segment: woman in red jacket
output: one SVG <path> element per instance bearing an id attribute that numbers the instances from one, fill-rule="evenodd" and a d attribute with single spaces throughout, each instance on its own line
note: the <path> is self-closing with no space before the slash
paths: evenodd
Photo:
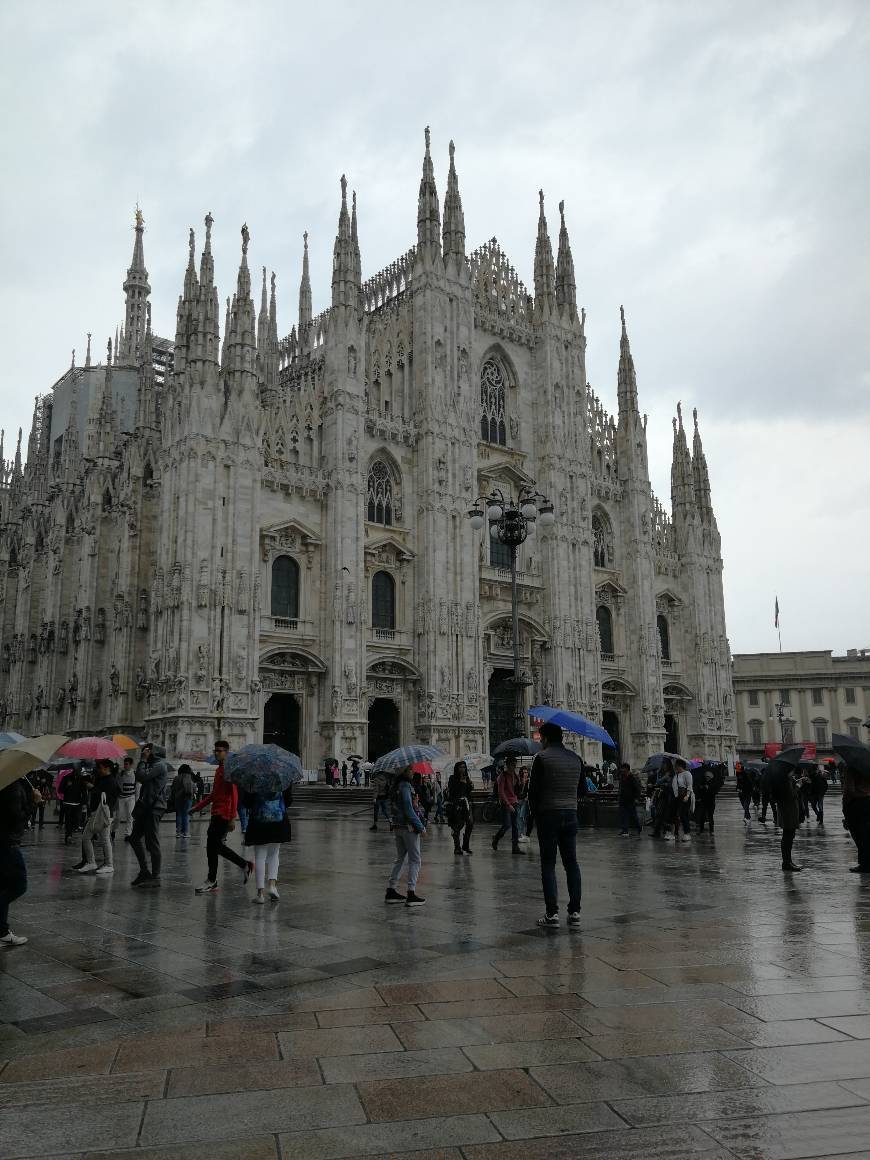
<path id="1" fill-rule="evenodd" d="M 218 761 L 212 791 L 189 810 L 191 815 L 211 803 L 211 816 L 207 833 L 207 849 L 208 873 L 205 882 L 195 890 L 197 894 L 213 893 L 219 889 L 217 882 L 218 858 L 223 857 L 243 870 L 243 883 L 246 884 L 254 866 L 253 862 L 245 859 L 225 844 L 226 835 L 234 829 L 238 803 L 238 791 L 235 785 L 224 780 L 224 763 L 230 747 L 226 741 L 218 741 L 213 748 Z"/>

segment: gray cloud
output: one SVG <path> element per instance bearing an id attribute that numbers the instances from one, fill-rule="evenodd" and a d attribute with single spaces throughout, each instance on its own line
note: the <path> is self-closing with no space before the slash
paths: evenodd
<path id="1" fill-rule="evenodd" d="M 470 245 L 495 235 L 530 282 L 539 185 L 545 189 L 553 234 L 557 201 L 565 196 L 581 300 L 588 307 L 589 377 L 606 402 L 614 402 L 620 301 L 626 305 L 644 405 L 650 410 L 651 463 L 658 492 L 667 496 L 671 411 L 677 398 L 700 407 L 728 564 L 729 621 L 735 648 L 762 646 L 742 585 L 747 525 L 774 510 L 773 542 L 806 542 L 808 526 L 824 540 L 826 524 L 780 497 L 766 461 L 790 463 L 787 445 L 800 446 L 821 512 L 839 514 L 850 495 L 862 502 L 854 460 L 828 467 L 840 444 L 855 449 L 855 422 L 866 424 L 870 391 L 868 231 L 870 108 L 865 89 L 870 13 L 862 0 L 611 4 L 444 3 L 436 14 L 405 4 L 301 6 L 273 2 L 128 5 L 10 0 L 0 8 L 0 92 L 7 114 L 0 129 L 4 182 L 0 192 L 0 315 L 5 321 L 0 420 L 7 430 L 29 424 L 33 396 L 48 389 L 91 329 L 98 352 L 122 315 L 121 283 L 129 260 L 133 203 L 144 205 L 155 328 L 170 336 L 186 255 L 187 227 L 214 213 L 217 275 L 224 295 L 233 289 L 242 220 L 252 228 L 252 261 L 277 270 L 281 331 L 294 321 L 303 229 L 311 231 L 315 310 L 327 304 L 340 172 L 359 190 L 361 243 L 367 276 L 413 243 L 423 126 L 431 123 L 439 189 L 443 194 L 448 139 L 454 136 Z M 795 646 L 870 643 L 866 616 L 845 598 L 827 621 L 803 614 Z M 869 552 L 842 582 L 843 590 L 866 591 Z M 752 495 L 742 484 L 753 477 L 772 492 Z M 795 600 L 813 602 L 819 592 L 802 588 Z"/>

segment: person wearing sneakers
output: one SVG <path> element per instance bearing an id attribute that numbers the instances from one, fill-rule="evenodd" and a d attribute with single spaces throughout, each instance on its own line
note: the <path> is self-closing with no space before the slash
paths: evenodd
<path id="1" fill-rule="evenodd" d="M 266 796 L 256 793 L 243 793 L 243 805 L 248 814 L 248 823 L 244 836 L 245 849 L 253 853 L 255 869 L 257 891 L 252 901 L 259 906 L 265 903 L 266 878 L 268 874 L 268 896 L 273 903 L 279 901 L 280 897 L 277 886 L 280 846 L 291 841 L 291 828 L 287 811 L 293 800 L 292 786 L 288 786 L 282 793 Z"/>
<path id="2" fill-rule="evenodd" d="M 407 768 L 399 773 L 396 779 L 393 797 L 393 804 L 395 813 L 394 830 L 397 858 L 390 875 L 384 901 L 389 904 L 403 903 L 408 907 L 422 906 L 426 900 L 417 895 L 415 890 L 421 865 L 421 836 L 426 833 L 426 827 L 414 804 L 414 794 L 411 782 L 411 770 Z M 406 858 L 408 865 L 408 892 L 406 897 L 398 892 L 397 888 Z"/>
<path id="3" fill-rule="evenodd" d="M 34 790 L 26 778 L 21 778 L 0 790 L 0 947 L 11 948 L 27 944 L 27 936 L 17 935 L 8 927 L 9 905 L 27 891 L 27 872 L 21 844 L 32 808 L 42 801 L 41 795 Z"/>
<path id="4" fill-rule="evenodd" d="M 138 787 L 135 776 L 134 762 L 130 756 L 123 759 L 122 769 L 117 776 L 119 793 L 116 810 L 116 828 L 124 830 L 124 841 L 129 842 L 133 824 L 132 815 L 136 800 Z"/>
<path id="5" fill-rule="evenodd" d="M 112 819 L 120 792 L 113 764 L 108 760 L 101 760 L 96 763 L 94 776 L 86 775 L 85 783 L 88 788 L 87 804 L 88 814 L 82 837 L 82 859 L 74 869 L 81 874 L 96 872 L 100 877 L 113 875 Z M 94 849 L 94 839 L 102 846 L 103 864 L 98 869 Z"/>
<path id="6" fill-rule="evenodd" d="M 517 793 L 517 757 L 510 753 L 505 759 L 504 768 L 497 778 L 498 796 L 502 810 L 502 825 L 491 840 L 492 850 L 497 850 L 499 841 L 510 827 L 512 840 L 512 853 L 517 854 L 526 854 L 519 844 L 519 817 L 518 813 L 519 801 Z"/>
<path id="7" fill-rule="evenodd" d="M 675 800 L 674 817 L 674 841 L 691 842 L 690 827 L 691 803 L 693 788 L 693 779 L 686 762 L 679 757 L 674 763 L 675 772 L 671 784 L 673 796 Z M 682 834 L 678 833 L 682 828 Z"/>
<path id="8" fill-rule="evenodd" d="M 229 744 L 223 740 L 215 742 L 214 755 L 218 762 L 215 773 L 212 792 L 204 797 L 189 810 L 190 815 L 196 813 L 211 804 L 211 817 L 207 832 L 207 853 L 208 869 L 206 881 L 195 890 L 197 894 L 213 893 L 219 889 L 217 882 L 218 860 L 221 856 L 243 870 L 243 883 L 246 884 L 254 868 L 254 862 L 245 859 L 225 844 L 225 837 L 234 829 L 238 808 L 238 791 L 236 786 L 224 779 L 224 763 L 229 752 Z"/>
<path id="9" fill-rule="evenodd" d="M 556 857 L 559 853 L 565 871 L 569 895 L 568 925 L 580 927 L 581 873 L 577 860 L 576 849 L 578 796 L 584 796 L 586 789 L 583 763 L 578 755 L 564 747 L 561 726 L 546 721 L 540 728 L 541 751 L 534 757 L 529 782 L 529 808 L 536 822 L 540 856 L 542 884 L 546 913 L 537 923 L 543 927 L 559 926 L 558 894 L 556 876 Z"/>
<path id="10" fill-rule="evenodd" d="M 136 771 L 136 780 L 140 786 L 140 794 L 133 811 L 133 828 L 129 842 L 139 864 L 140 872 L 131 884 L 136 887 L 160 887 L 161 854 L 159 826 L 167 801 L 169 766 L 165 759 L 165 749 L 147 742 L 142 748 L 142 757 Z M 145 846 L 151 857 L 151 869 L 149 872 L 145 856 Z"/>

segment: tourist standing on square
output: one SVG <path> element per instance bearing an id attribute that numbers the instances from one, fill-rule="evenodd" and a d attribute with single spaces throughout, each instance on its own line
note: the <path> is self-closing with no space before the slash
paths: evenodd
<path id="1" fill-rule="evenodd" d="M 103 877 L 113 875 L 112 819 L 119 795 L 119 790 L 115 768 L 109 760 L 96 761 L 95 772 L 85 780 L 88 791 L 88 814 L 82 837 L 82 859 L 74 869 L 81 874 L 95 872 Z M 99 869 L 95 858 L 94 844 L 95 840 L 101 845 L 103 862 Z"/>
<path id="2" fill-rule="evenodd" d="M 192 767 L 188 764 L 182 764 L 173 780 L 170 794 L 175 813 L 175 823 L 176 837 L 187 838 L 189 834 L 189 815 L 195 794 L 195 786 L 192 775 Z"/>
<path id="3" fill-rule="evenodd" d="M 27 890 L 27 873 L 21 843 L 32 807 L 39 804 L 40 795 L 25 778 L 21 778 L 0 790 L 0 946 L 9 948 L 27 944 L 27 937 L 14 934 L 9 927 L 8 918 L 11 903 L 22 896 Z"/>
<path id="4" fill-rule="evenodd" d="M 529 788 L 529 807 L 536 822 L 545 908 L 545 914 L 537 923 L 543 927 L 559 926 L 559 912 L 556 873 L 557 852 L 565 871 L 569 896 L 568 911 L 568 926 L 579 926 L 581 901 L 581 874 L 576 855 L 576 840 L 578 828 L 577 802 L 585 788 L 583 764 L 578 755 L 564 747 L 561 727 L 548 721 L 540 726 L 541 751 L 536 755 L 532 764 Z"/>
<path id="5" fill-rule="evenodd" d="M 828 781 L 822 766 L 817 766 L 810 776 L 810 803 L 815 814 L 819 828 L 824 828 L 824 799 L 828 790 Z"/>
<path id="6" fill-rule="evenodd" d="M 169 767 L 165 759 L 165 749 L 148 742 L 142 748 L 142 757 L 136 771 L 136 780 L 140 786 L 139 797 L 133 811 L 133 827 L 130 839 L 130 845 L 138 861 L 140 872 L 131 885 L 139 887 L 160 887 L 161 855 L 159 825 L 167 804 Z M 151 858 L 151 868 L 149 872 L 145 856 L 145 846 Z"/>
<path id="7" fill-rule="evenodd" d="M 375 795 L 373 807 L 373 823 L 369 830 L 377 831 L 379 814 L 387 820 L 390 829 L 392 829 L 392 821 L 388 803 L 390 780 L 384 772 L 377 772 L 374 777 L 374 787 Z"/>
<path id="8" fill-rule="evenodd" d="M 672 791 L 675 805 L 674 820 L 674 839 L 686 842 L 691 841 L 690 829 L 691 801 L 693 786 L 692 776 L 685 761 L 679 757 L 674 763 L 675 772 L 672 781 Z M 682 835 L 678 832 L 682 829 Z"/>
<path id="9" fill-rule="evenodd" d="M 630 836 L 630 829 L 634 830 L 639 836 L 642 832 L 642 827 L 637 815 L 637 803 L 642 797 L 642 791 L 639 782 L 632 772 L 629 763 L 623 761 L 619 768 L 618 801 L 618 817 L 620 829 L 620 836 Z"/>
<path id="10" fill-rule="evenodd" d="M 211 793 L 202 798 L 189 812 L 193 814 L 211 804 L 211 816 L 208 828 L 206 845 L 208 869 L 206 881 L 195 890 L 197 894 L 215 893 L 219 888 L 217 883 L 218 859 L 222 857 L 242 870 L 245 885 L 254 867 L 253 862 L 242 857 L 225 843 L 226 836 L 234 830 L 238 807 L 238 791 L 236 785 L 225 780 L 224 766 L 229 750 L 229 744 L 221 739 L 215 743 L 214 754 L 218 762 Z"/>
<path id="11" fill-rule="evenodd" d="M 422 862 L 421 851 L 421 838 L 426 832 L 424 821 L 414 804 L 414 791 L 412 786 L 410 769 L 406 768 L 396 776 L 393 797 L 394 819 L 394 833 L 397 856 L 389 878 L 384 901 L 389 904 L 403 903 L 409 907 L 422 906 L 426 900 L 416 894 L 416 886 Z M 397 887 L 407 859 L 408 891 L 406 896 L 399 893 Z"/>
<path id="12" fill-rule="evenodd" d="M 445 793 L 447 818 L 453 837 L 455 855 L 471 855 L 470 839 L 474 826 L 472 803 L 473 787 L 465 761 L 457 761 L 449 778 Z M 460 846 L 460 834 L 463 840 Z"/>
<path id="13" fill-rule="evenodd" d="M 783 872 L 797 872 L 803 869 L 792 861 L 792 850 L 795 834 L 800 822 L 800 789 L 792 773 L 785 773 L 780 780 L 776 801 L 778 812 L 779 823 L 782 828 L 781 845 L 782 867 Z"/>
<path id="14" fill-rule="evenodd" d="M 499 842 L 509 828 L 511 829 L 512 849 L 513 854 L 526 854 L 519 844 L 517 777 L 517 757 L 511 753 L 505 758 L 504 767 L 497 780 L 498 796 L 502 810 L 502 824 L 491 841 L 492 849 L 496 850 Z"/>
<path id="15" fill-rule="evenodd" d="M 124 841 L 128 841 L 132 832 L 133 822 L 132 816 L 138 790 L 133 759 L 129 757 L 125 757 L 122 764 L 122 768 L 117 777 L 119 793 L 116 808 L 116 825 L 117 831 L 123 829 Z"/>

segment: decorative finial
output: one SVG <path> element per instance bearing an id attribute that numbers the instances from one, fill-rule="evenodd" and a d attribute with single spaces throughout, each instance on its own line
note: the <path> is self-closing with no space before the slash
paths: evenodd
<path id="1" fill-rule="evenodd" d="M 111 367 L 112 361 L 112 341 L 111 336 L 107 342 L 107 365 Z"/>
<path id="2" fill-rule="evenodd" d="M 306 229 L 303 234 L 304 246 L 304 250 L 307 251 L 308 247 L 308 233 Z"/>
<path id="3" fill-rule="evenodd" d="M 346 200 L 347 180 L 345 174 L 342 174 L 340 181 L 342 193 L 342 203 L 346 206 Z"/>
<path id="4" fill-rule="evenodd" d="M 564 212 L 564 208 L 565 204 L 564 199 L 559 201 L 559 209 L 561 220 L 562 225 L 565 226 Z"/>
<path id="5" fill-rule="evenodd" d="M 625 333 L 626 326 L 624 306 L 620 304 L 620 314 L 622 329 Z"/>
<path id="6" fill-rule="evenodd" d="M 210 239 L 212 227 L 214 220 L 209 210 L 205 218 L 206 236 L 206 240 L 209 241 Z"/>
<path id="7" fill-rule="evenodd" d="M 682 414 L 681 403 L 682 402 L 678 401 L 676 409 L 680 427 L 682 430 L 683 424 L 683 419 Z"/>
<path id="8" fill-rule="evenodd" d="M 71 357 L 71 369 L 75 369 L 75 352 L 76 354 L 75 348 L 72 348 Z"/>
<path id="9" fill-rule="evenodd" d="M 430 129 L 428 125 L 424 129 L 425 143 L 425 147 L 426 153 L 428 156 L 430 149 Z"/>
<path id="10" fill-rule="evenodd" d="M 144 217 L 137 201 L 135 212 L 135 227 L 138 231 L 144 228 Z"/>
<path id="11" fill-rule="evenodd" d="M 677 418 L 673 416 L 672 421 L 672 423 L 675 436 L 677 432 Z"/>
<path id="12" fill-rule="evenodd" d="M 451 163 L 453 163 L 455 151 L 455 147 L 452 138 L 449 142 L 449 154 Z"/>
<path id="13" fill-rule="evenodd" d="M 195 236 L 194 229 L 190 226 L 189 233 L 189 257 L 192 263 L 194 259 L 195 247 Z"/>
<path id="14" fill-rule="evenodd" d="M 541 188 L 539 191 L 539 204 L 541 213 L 543 214 L 544 208 L 544 193 Z"/>
<path id="15" fill-rule="evenodd" d="M 275 293 L 276 283 L 276 276 L 274 270 L 271 274 L 270 283 L 270 289 L 273 297 Z"/>
<path id="16" fill-rule="evenodd" d="M 265 289 L 267 281 L 267 269 L 265 265 L 262 268 L 262 276 L 263 288 Z"/>
<path id="17" fill-rule="evenodd" d="M 250 235 L 246 224 L 245 222 L 241 228 L 242 244 L 242 253 L 243 257 L 247 255 Z"/>
<path id="18" fill-rule="evenodd" d="M 91 363 L 91 339 L 92 335 L 91 332 L 87 332 L 86 362 L 86 367 L 90 367 Z"/>
<path id="19" fill-rule="evenodd" d="M 698 412 L 696 406 L 693 410 L 694 427 L 697 432 L 698 429 Z"/>

